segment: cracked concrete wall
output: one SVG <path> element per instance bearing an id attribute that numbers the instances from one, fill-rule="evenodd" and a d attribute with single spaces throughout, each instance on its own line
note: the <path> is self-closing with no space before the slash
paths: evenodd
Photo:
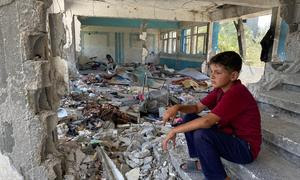
<path id="1" fill-rule="evenodd" d="M 51 46 L 52 52 L 54 57 L 59 58 L 61 58 L 61 61 L 65 61 L 67 64 L 68 69 L 68 73 L 70 77 L 76 77 L 78 76 L 78 72 L 76 67 L 75 58 L 75 42 L 73 39 L 74 30 L 73 29 L 73 18 L 72 14 L 71 14 L 64 12 L 65 13 L 49 14 L 49 25 L 51 42 Z M 67 84 L 64 86 L 68 86 L 68 82 L 64 82 Z"/>
<path id="2" fill-rule="evenodd" d="M 61 86 L 56 81 L 56 68 L 48 46 L 48 36 L 46 28 L 47 18 L 47 8 L 52 4 L 51 0 L 14 0 L 12 1 L 1 1 L 0 6 L 0 108 L 0 169 L 6 172 L 12 172 L 7 175 L 6 179 L 18 179 L 21 175 L 26 179 L 50 179 L 61 178 L 61 165 L 55 146 L 56 141 L 55 136 L 55 127 L 57 123 L 57 119 L 56 110 L 59 103 L 59 99 L 56 89 Z"/>
<path id="3" fill-rule="evenodd" d="M 259 95 L 261 91 L 268 91 L 276 87 L 282 86 L 282 84 L 290 78 L 294 78 L 288 75 L 299 74 L 300 72 L 300 54 L 299 50 L 300 46 L 300 25 L 299 27 L 300 21 L 300 0 L 280 0 L 281 5 L 280 8 L 280 17 L 288 23 L 289 27 L 289 32 L 287 36 L 286 43 L 286 47 L 287 59 L 282 66 L 278 67 L 274 67 L 271 62 L 267 63 L 266 66 L 264 75 L 258 83 L 250 85 L 249 87 L 254 95 L 259 99 Z"/>

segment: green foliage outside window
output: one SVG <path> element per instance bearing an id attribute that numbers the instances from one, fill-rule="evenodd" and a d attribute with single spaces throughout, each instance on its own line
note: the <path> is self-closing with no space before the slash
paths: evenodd
<path id="1" fill-rule="evenodd" d="M 251 29 L 245 24 L 244 23 L 244 27 L 246 42 L 246 58 L 244 59 L 246 64 L 254 66 L 260 67 L 264 65 L 260 60 L 261 47 L 260 42 L 263 37 L 269 28 L 267 27 L 259 30 L 255 38 L 254 36 Z M 226 22 L 221 24 L 221 28 L 219 33 L 218 42 L 218 47 L 220 52 L 229 51 L 234 51 L 238 53 L 239 53 L 239 49 L 238 45 L 236 29 L 233 23 L 234 22 Z"/>

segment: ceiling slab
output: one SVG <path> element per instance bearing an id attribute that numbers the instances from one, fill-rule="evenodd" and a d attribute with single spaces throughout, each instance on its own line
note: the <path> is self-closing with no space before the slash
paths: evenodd
<path id="1" fill-rule="evenodd" d="M 242 1 L 238 0 L 66 0 L 66 9 L 71 10 L 74 15 L 83 16 L 101 17 L 120 18 L 147 19 L 175 21 L 185 21 L 202 22 L 219 21 L 224 19 L 241 17 L 253 13 L 263 12 L 272 9 L 270 8 L 279 4 L 278 0 L 246 0 Z"/>
<path id="2" fill-rule="evenodd" d="M 74 15 L 83 16 L 105 17 L 122 18 L 148 19 L 154 19 L 176 21 L 186 21 L 207 22 L 209 21 L 207 14 L 197 10 L 185 9 L 178 8 L 173 9 L 169 7 L 167 8 L 158 8 L 155 6 L 149 6 L 133 4 L 127 4 L 125 0 L 121 3 L 115 3 L 115 0 L 106 0 L 105 2 L 101 1 L 71 0 L 66 0 L 66 10 L 70 10 Z"/>
<path id="3" fill-rule="evenodd" d="M 280 4 L 279 0 L 200 0 L 196 2 L 204 2 L 209 3 L 209 2 L 217 4 L 224 4 L 235 5 L 244 6 L 253 7 L 266 8 L 279 7 L 280 5 Z"/>
<path id="4" fill-rule="evenodd" d="M 246 6 L 224 6 L 224 8 L 214 11 L 209 13 L 210 20 L 213 21 L 220 21 L 225 19 L 228 20 L 233 19 L 239 17 L 243 18 L 247 18 L 259 16 L 269 14 L 271 14 L 271 10 L 266 8 L 244 7 Z"/>

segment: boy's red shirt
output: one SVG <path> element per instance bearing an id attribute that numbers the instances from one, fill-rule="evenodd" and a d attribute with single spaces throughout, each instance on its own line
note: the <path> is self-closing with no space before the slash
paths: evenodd
<path id="1" fill-rule="evenodd" d="M 221 132 L 231 135 L 234 135 L 245 141 L 249 143 L 251 147 L 251 151 L 254 159 L 257 157 L 260 150 L 260 146 L 262 142 L 261 129 L 261 120 L 259 110 L 256 102 L 252 95 L 246 87 L 242 84 L 240 80 L 238 80 L 224 93 L 220 87 L 215 89 L 203 99 L 200 102 L 211 110 L 211 112 L 221 118 L 218 123 L 218 127 Z"/>

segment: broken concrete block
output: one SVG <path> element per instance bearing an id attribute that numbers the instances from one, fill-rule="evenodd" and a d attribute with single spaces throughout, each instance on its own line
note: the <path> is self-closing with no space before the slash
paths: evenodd
<path id="1" fill-rule="evenodd" d="M 85 159 L 86 155 L 78 148 L 75 153 L 76 157 L 76 165 L 79 167 L 83 160 Z"/>
<path id="2" fill-rule="evenodd" d="M 145 164 L 147 165 L 143 165 L 141 168 L 142 170 L 146 170 L 146 171 L 151 169 L 152 168 L 150 164 Z"/>
<path id="3" fill-rule="evenodd" d="M 41 166 L 38 166 L 31 169 L 27 174 L 25 179 L 46 179 L 53 180 L 57 178 L 57 179 L 61 179 L 62 177 L 62 175 L 61 160 L 57 158 L 52 155 L 48 155 L 46 160 L 43 162 Z"/>
<path id="4" fill-rule="evenodd" d="M 25 175 L 26 179 L 42 179 L 46 180 L 47 179 L 54 180 L 56 177 L 56 175 L 53 169 L 48 169 L 44 166 L 39 166 L 37 167 L 36 167 L 28 171 L 29 172 Z"/>
<path id="5" fill-rule="evenodd" d="M 76 180 L 76 179 L 74 175 L 65 175 L 64 178 L 64 180 Z"/>
<path id="6" fill-rule="evenodd" d="M 148 141 L 142 144 L 142 150 L 147 149 L 149 150 L 153 147 L 151 142 Z"/>
<path id="7" fill-rule="evenodd" d="M 125 163 L 124 163 L 120 165 L 120 170 L 122 173 L 123 174 L 124 174 L 132 169 Z"/>
<path id="8" fill-rule="evenodd" d="M 86 172 L 88 167 L 87 166 L 86 164 L 81 164 L 80 166 L 80 170 L 84 172 L 85 173 Z"/>
<path id="9" fill-rule="evenodd" d="M 65 137 L 65 136 L 69 130 L 68 126 L 64 123 L 59 124 L 57 126 L 57 130 L 58 138 L 61 139 L 61 138 Z"/>
<path id="10" fill-rule="evenodd" d="M 71 167 L 69 167 L 66 172 L 66 174 L 75 175 L 77 171 L 73 168 Z"/>
<path id="11" fill-rule="evenodd" d="M 90 155 L 86 156 L 86 157 L 83 161 L 83 163 L 89 163 L 94 161 L 93 156 L 91 155 Z"/>
<path id="12" fill-rule="evenodd" d="M 138 180 L 140 175 L 140 168 L 137 168 L 133 169 L 125 174 L 126 178 L 129 180 Z"/>
<path id="13" fill-rule="evenodd" d="M 141 166 L 143 163 L 143 159 L 141 159 L 130 156 L 130 158 L 129 156 L 130 160 L 137 164 L 139 166 Z"/>
<path id="14" fill-rule="evenodd" d="M 151 156 L 147 156 L 149 157 L 144 158 L 144 165 L 149 164 L 153 161 L 153 157 Z"/>
<path id="15" fill-rule="evenodd" d="M 161 179 L 163 179 L 167 180 L 168 178 L 168 167 L 165 167 L 161 168 L 161 177 L 160 175 Z"/>
<path id="16" fill-rule="evenodd" d="M 73 152 L 70 152 L 67 156 L 67 160 L 73 162 L 75 162 L 75 156 Z"/>
<path id="17" fill-rule="evenodd" d="M 126 164 L 128 164 L 131 168 L 135 168 L 141 166 L 143 163 L 143 161 L 138 159 L 134 159 L 135 161 L 132 160 L 128 158 L 125 158 Z"/>
<path id="18" fill-rule="evenodd" d="M 92 133 L 88 130 L 84 129 L 86 130 L 78 131 L 80 137 L 81 136 L 90 136 Z"/>
<path id="19" fill-rule="evenodd" d="M 119 140 L 124 143 L 124 146 L 126 146 L 130 145 L 131 141 L 129 138 L 123 137 L 119 137 Z"/>
<path id="20" fill-rule="evenodd" d="M 132 152 L 134 157 L 137 158 L 142 159 L 146 157 L 151 155 L 151 152 L 147 149 L 142 150 L 144 151 L 136 152 L 137 151 Z"/>
<path id="21" fill-rule="evenodd" d="M 130 152 L 134 151 L 135 150 L 140 148 L 141 144 L 139 141 L 135 140 L 133 140 L 131 144 L 128 146 L 127 151 Z"/>
<path id="22" fill-rule="evenodd" d="M 36 90 L 44 87 L 48 87 L 52 85 L 51 84 L 50 80 L 44 81 L 44 76 L 46 76 L 50 73 L 48 72 L 44 72 L 44 69 L 48 69 L 43 66 L 50 66 L 49 61 L 37 61 L 29 60 L 24 63 L 24 73 L 26 77 L 24 78 L 26 82 L 25 84 L 26 84 L 25 88 L 28 90 Z"/>
<path id="23" fill-rule="evenodd" d="M 170 175 L 169 180 L 170 178 L 173 179 L 175 178 L 176 180 L 176 173 L 174 168 L 170 162 L 168 165 L 169 177 Z"/>
<path id="24" fill-rule="evenodd" d="M 151 174 L 150 170 L 148 169 L 142 169 L 140 173 L 140 177 L 144 177 L 142 178 L 149 176 L 149 174 Z"/>
<path id="25" fill-rule="evenodd" d="M 153 172 L 153 179 L 160 179 L 160 174 L 161 172 L 157 169 L 156 168 Z"/>

